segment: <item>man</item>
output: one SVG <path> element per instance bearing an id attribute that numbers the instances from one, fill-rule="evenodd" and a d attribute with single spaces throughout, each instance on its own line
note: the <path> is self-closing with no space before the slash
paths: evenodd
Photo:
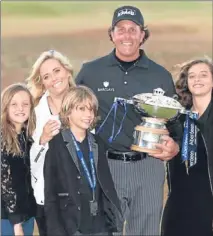
<path id="1" fill-rule="evenodd" d="M 114 141 L 110 143 L 108 140 L 112 133 L 112 125 L 115 121 L 115 134 L 118 130 L 125 111 L 122 106 L 118 106 L 116 120 L 112 112 L 102 129 L 104 130 L 98 134 L 108 147 L 107 152 L 109 163 L 117 191 L 121 201 L 123 212 L 127 221 L 126 230 L 126 235 L 159 235 L 159 228 L 163 203 L 163 187 L 165 174 L 163 161 L 168 161 L 179 152 L 179 146 L 171 137 L 164 137 L 165 143 L 157 145 L 162 151 L 159 155 L 148 156 L 143 153 L 132 152 L 130 149 L 133 139 L 133 131 L 135 126 L 141 123 L 141 116 L 134 109 L 132 105 L 128 105 L 126 118 L 124 120 L 122 130 Z M 103 121 L 108 113 L 113 103 L 115 97 L 129 98 L 140 93 L 152 93 L 154 89 L 161 88 L 166 92 L 165 95 L 172 96 L 176 93 L 171 75 L 166 69 L 149 59 L 140 47 L 149 38 L 149 31 L 144 25 L 144 20 L 140 10 L 132 6 L 124 6 L 115 10 L 111 26 L 109 30 L 109 37 L 114 44 L 115 48 L 110 54 L 98 59 L 84 64 L 76 79 L 78 84 L 83 84 L 93 89 L 99 100 L 101 121 Z"/>

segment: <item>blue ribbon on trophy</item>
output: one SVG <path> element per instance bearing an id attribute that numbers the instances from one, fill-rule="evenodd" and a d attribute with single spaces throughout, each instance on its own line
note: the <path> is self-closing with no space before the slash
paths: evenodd
<path id="1" fill-rule="evenodd" d="M 134 106 L 141 116 L 142 122 L 134 127 L 133 136 L 133 142 L 130 148 L 133 151 L 147 153 L 152 154 L 159 153 L 162 151 L 156 148 L 156 143 L 161 143 L 161 137 L 164 135 L 169 135 L 169 132 L 165 124 L 170 120 L 174 121 L 178 118 L 179 114 L 186 114 L 186 120 L 184 129 L 184 133 L 182 149 L 182 159 L 187 166 L 187 168 L 195 165 L 197 161 L 196 151 L 197 147 L 197 129 L 195 123 L 194 123 L 197 118 L 197 113 L 187 110 L 178 102 L 176 98 L 169 97 L 164 95 L 165 91 L 160 88 L 153 89 L 153 93 L 145 93 L 137 94 L 132 97 L 128 99 L 123 98 L 115 97 L 111 108 L 106 117 L 99 127 L 96 133 L 98 134 L 103 128 L 103 127 L 112 112 L 113 119 L 112 130 L 111 135 L 108 140 L 110 143 L 114 141 L 121 131 L 123 126 L 123 123 L 127 113 L 127 104 L 130 104 Z M 120 104 L 124 109 L 124 114 L 121 120 L 116 120 L 117 109 Z M 120 122 L 120 124 L 117 133 L 115 130 L 116 122 Z"/>
<path id="2" fill-rule="evenodd" d="M 113 119 L 112 129 L 112 133 L 108 140 L 111 144 L 114 141 L 121 131 L 123 126 L 123 122 L 126 116 L 127 112 L 127 101 L 126 103 L 125 99 L 116 98 L 111 107 L 111 108 L 106 117 L 98 129 L 96 133 L 97 134 L 101 131 L 109 116 L 112 112 L 114 112 Z M 116 118 L 117 110 L 118 105 L 122 105 L 120 106 L 124 107 L 124 114 L 121 121 L 119 128 L 116 134 L 114 136 L 115 130 L 115 122 Z"/>
<path id="3" fill-rule="evenodd" d="M 198 119 L 198 114 L 190 111 L 187 111 L 186 114 L 186 119 L 184 123 L 184 130 L 182 146 L 181 155 L 182 161 L 185 162 L 187 173 L 188 175 L 188 171 L 190 167 L 194 166 L 197 162 L 197 128 L 194 121 Z"/>

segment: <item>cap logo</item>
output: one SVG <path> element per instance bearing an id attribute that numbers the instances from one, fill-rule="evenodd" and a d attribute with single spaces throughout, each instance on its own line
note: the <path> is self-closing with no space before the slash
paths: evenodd
<path id="1" fill-rule="evenodd" d="M 131 9 L 123 9 L 119 11 L 117 15 L 117 17 L 119 17 L 123 15 L 132 15 L 132 16 L 136 15 L 136 11 Z"/>

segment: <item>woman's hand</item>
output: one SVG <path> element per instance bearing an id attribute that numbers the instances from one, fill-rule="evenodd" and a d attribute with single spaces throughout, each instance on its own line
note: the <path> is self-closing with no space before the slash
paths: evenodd
<path id="1" fill-rule="evenodd" d="M 17 236 L 24 236 L 24 232 L 22 226 L 22 224 L 20 223 L 16 224 L 14 226 L 14 235 Z"/>
<path id="2" fill-rule="evenodd" d="M 40 138 L 40 145 L 44 145 L 51 140 L 54 136 L 58 134 L 60 129 L 60 125 L 61 125 L 59 120 L 49 120 L 45 125 L 43 129 L 43 130 L 42 134 Z"/>

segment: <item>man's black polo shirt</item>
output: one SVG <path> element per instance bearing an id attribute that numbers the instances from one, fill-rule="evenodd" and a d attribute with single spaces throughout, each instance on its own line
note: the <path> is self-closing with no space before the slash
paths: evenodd
<path id="1" fill-rule="evenodd" d="M 170 73 L 164 68 L 147 57 L 142 49 L 140 52 L 141 56 L 127 71 L 121 66 L 120 62 L 116 59 L 114 50 L 108 55 L 87 63 L 85 63 L 77 76 L 76 80 L 77 84 L 82 84 L 91 88 L 97 96 L 99 103 L 99 114 L 101 117 L 101 124 L 108 113 L 113 103 L 115 97 L 120 97 L 128 99 L 137 94 L 144 93 L 152 93 L 155 88 L 162 88 L 165 92 L 165 96 L 173 96 L 175 92 L 174 84 Z M 132 105 L 127 105 L 127 115 L 124 121 L 122 130 L 115 140 L 111 143 L 107 142 L 112 133 L 113 115 L 112 112 L 103 128 L 102 132 L 99 133 L 100 138 L 104 141 L 109 148 L 119 151 L 128 151 L 133 141 L 133 136 L 134 126 L 141 124 L 141 116 L 137 113 Z M 118 106 L 115 124 L 115 135 L 120 127 L 120 124 L 124 114 L 124 107 Z"/>

